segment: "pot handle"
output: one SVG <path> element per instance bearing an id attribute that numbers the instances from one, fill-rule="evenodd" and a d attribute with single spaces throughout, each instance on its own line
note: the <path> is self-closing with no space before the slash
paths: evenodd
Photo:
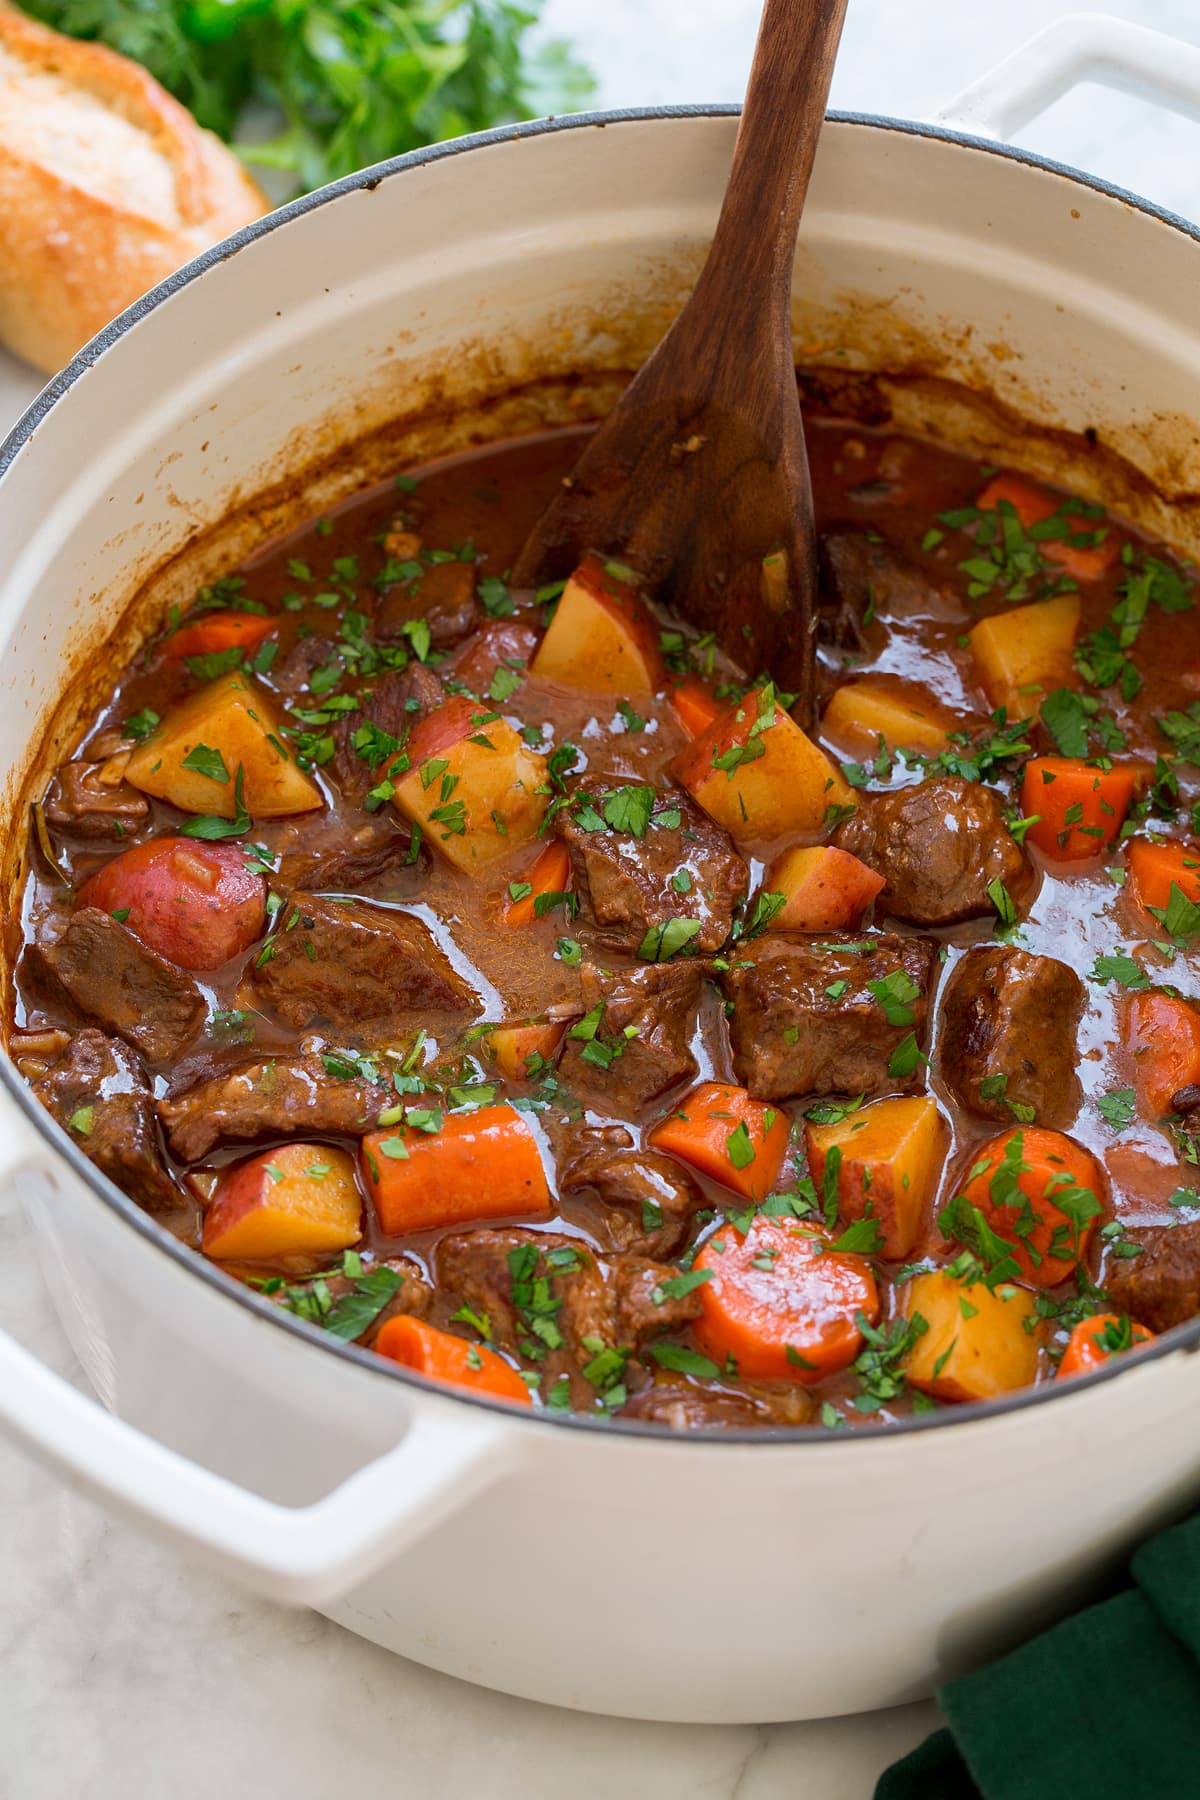
<path id="1" fill-rule="evenodd" d="M 1200 47 L 1103 13 L 1081 12 L 1064 16 L 1030 39 L 936 113 L 932 123 L 976 136 L 1007 140 L 1079 84 L 1092 82 L 1157 102 L 1178 113 L 1200 120 Z"/>
<path id="2" fill-rule="evenodd" d="M 156 1534 L 198 1553 L 210 1566 L 278 1602 L 318 1606 L 340 1598 L 505 1473 L 512 1436 L 497 1417 L 442 1400 L 411 1418 L 400 1442 L 311 1505 L 292 1507 L 270 1501 L 174 1452 L 108 1411 L 51 1370 L 0 1330 L 0 1426 L 70 1484 Z M 44 1167 L 48 1149 L 25 1123 L 9 1112 L 0 1146 L 0 1185 L 11 1192 L 14 1182 Z"/>

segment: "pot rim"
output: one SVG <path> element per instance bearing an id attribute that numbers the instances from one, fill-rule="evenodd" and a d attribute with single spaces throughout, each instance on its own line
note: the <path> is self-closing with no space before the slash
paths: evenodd
<path id="1" fill-rule="evenodd" d="M 685 1447 L 756 1444 L 780 1451 L 817 1444 L 873 1444 L 950 1427 L 965 1428 L 1080 1394 L 1174 1353 L 1200 1351 L 1200 1316 L 1164 1334 L 1130 1364 L 1115 1358 L 1105 1367 L 1060 1385 L 1054 1380 L 996 1399 L 899 1419 L 879 1429 L 831 1430 L 820 1425 L 679 1432 L 651 1422 L 521 1410 L 428 1380 L 355 1343 L 346 1343 L 272 1304 L 174 1237 L 100 1172 L 38 1102 L 6 1052 L 0 1059 L 0 1084 L 41 1137 L 109 1209 L 183 1269 L 264 1321 L 377 1377 L 521 1424 Z M 494 145 L 566 131 L 663 120 L 739 117 L 739 104 L 696 104 L 584 112 L 517 123 L 423 147 L 358 171 L 285 204 L 201 253 L 134 303 L 99 333 L 44 388 L 0 444 L 0 479 L 49 413 L 103 354 L 166 300 L 251 244 L 309 212 L 357 191 L 369 191 L 406 171 Z M 862 112 L 829 110 L 827 122 L 937 140 L 1058 176 L 1122 203 L 1200 244 L 1200 226 L 1145 198 L 1092 174 L 1011 145 L 928 123 Z"/>

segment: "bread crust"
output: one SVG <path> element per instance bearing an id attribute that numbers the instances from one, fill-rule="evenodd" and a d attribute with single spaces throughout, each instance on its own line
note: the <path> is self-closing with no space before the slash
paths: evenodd
<path id="1" fill-rule="evenodd" d="M 117 314 L 198 252 L 267 212 L 270 203 L 233 154 L 138 65 L 106 47 L 66 37 L 0 4 L 0 89 L 9 88 L 0 117 L 0 341 L 44 372 L 54 372 Z M 43 117 L 37 118 L 39 79 L 55 100 L 56 142 L 47 155 Z M 113 142 L 95 142 L 95 126 L 108 117 L 119 128 Z M 138 172 L 154 175 L 155 194 L 136 194 Z M 72 102 L 78 99 L 78 143 L 72 142 Z M 120 156 L 122 167 L 106 163 L 105 153 Z"/>

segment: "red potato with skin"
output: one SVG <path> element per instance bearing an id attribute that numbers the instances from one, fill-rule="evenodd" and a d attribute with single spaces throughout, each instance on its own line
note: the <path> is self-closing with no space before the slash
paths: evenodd
<path id="1" fill-rule="evenodd" d="M 667 682 L 656 625 L 622 566 L 589 552 L 565 586 L 553 618 L 530 665 L 533 675 L 565 685 L 628 698 L 643 697 L 659 692 Z"/>
<path id="2" fill-rule="evenodd" d="M 276 1262 L 293 1257 L 334 1253 L 354 1247 L 361 1239 L 362 1198 L 356 1182 L 353 1159 L 345 1152 L 321 1143 L 287 1144 L 223 1171 L 205 1216 L 202 1244 L 205 1254 L 217 1261 Z"/>
<path id="3" fill-rule="evenodd" d="M 717 823 L 739 840 L 777 838 L 790 832 L 811 833 L 824 829 L 830 808 L 850 804 L 854 792 L 839 770 L 779 704 L 770 685 L 749 692 L 743 700 L 730 706 L 680 754 L 671 767 L 676 779 Z"/>
<path id="4" fill-rule="evenodd" d="M 395 806 L 412 823 L 419 826 L 429 847 L 456 867 L 469 872 L 483 867 L 534 839 L 547 810 L 549 785 L 546 760 L 528 747 L 508 723 L 488 704 L 457 695 L 428 715 L 414 729 L 405 752 L 407 769 L 399 758 L 389 768 Z"/>
<path id="5" fill-rule="evenodd" d="M 771 864 L 764 879 L 764 892 L 784 894 L 786 903 L 772 922 L 779 930 L 826 931 L 857 928 L 869 906 L 882 891 L 887 881 L 851 853 L 829 845 L 788 850 Z"/>
<path id="6" fill-rule="evenodd" d="M 244 850 L 234 845 L 207 844 L 183 837 L 168 837 L 137 845 L 113 858 L 84 883 L 77 896 L 76 906 L 124 915 L 123 923 L 152 949 L 183 967 L 198 972 L 213 970 L 247 950 L 262 933 L 265 925 L 266 882 L 248 866 Z"/>

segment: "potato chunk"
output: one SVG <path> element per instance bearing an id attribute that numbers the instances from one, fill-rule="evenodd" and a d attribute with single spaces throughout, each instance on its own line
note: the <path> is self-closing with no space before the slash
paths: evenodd
<path id="1" fill-rule="evenodd" d="M 900 748 L 935 755 L 948 748 L 950 733 L 963 728 L 964 723 L 921 688 L 883 678 L 845 683 L 834 692 L 822 718 L 821 734 L 852 755 L 874 754 L 881 738 L 889 750 Z"/>
<path id="2" fill-rule="evenodd" d="M 1081 604 L 1078 595 L 1069 594 L 991 615 L 972 628 L 968 635 L 980 681 L 993 707 L 1004 707 L 1010 720 L 1036 717 L 1045 694 L 1074 683 L 1073 652 L 1080 619 Z"/>
<path id="3" fill-rule="evenodd" d="M 218 1260 L 273 1261 L 294 1256 L 336 1252 L 354 1246 L 361 1237 L 362 1196 L 356 1183 L 354 1160 L 344 1151 L 321 1144 L 288 1143 L 223 1172 L 205 1218 L 203 1237 L 204 1253 Z"/>
<path id="4" fill-rule="evenodd" d="M 992 1291 L 982 1282 L 965 1283 L 943 1270 L 916 1275 L 901 1291 L 905 1313 L 910 1318 L 920 1315 L 927 1327 L 903 1361 L 909 1384 L 938 1399 L 962 1402 L 983 1401 L 1032 1384 L 1036 1376 L 1040 1336 L 1036 1321 L 1034 1295 L 1027 1289 L 1004 1284 Z"/>
<path id="5" fill-rule="evenodd" d="M 130 754 L 124 776 L 132 786 L 187 811 L 230 819 L 238 817 L 238 796 L 253 818 L 271 818 L 315 810 L 324 804 L 319 788 L 297 765 L 285 746 L 282 722 L 273 700 L 245 674 L 236 671 L 211 682 L 171 708 L 154 731 Z"/>
<path id="6" fill-rule="evenodd" d="M 625 697 L 645 697 L 662 689 L 666 678 L 654 622 L 622 567 L 589 553 L 567 583 L 545 635 L 530 666 L 531 673 L 562 684 Z"/>
<path id="7" fill-rule="evenodd" d="M 852 800 L 852 790 L 838 769 L 778 704 L 773 686 L 768 683 L 729 708 L 678 757 L 672 772 L 711 817 L 739 840 L 775 838 L 789 832 L 817 832 L 825 826 L 829 807 L 841 807 Z"/>
<path id="8" fill-rule="evenodd" d="M 458 696 L 428 715 L 414 730 L 407 749 L 408 770 L 392 773 L 394 805 L 412 822 L 420 827 L 427 844 L 459 869 L 468 870 L 484 867 L 534 838 L 547 811 L 549 783 L 546 759 L 529 749 L 509 724 L 478 702 Z"/>
<path id="9" fill-rule="evenodd" d="M 881 1233 L 880 1254 L 897 1261 L 909 1253 L 921 1230 L 927 1208 L 936 1191 L 946 1146 L 946 1134 L 936 1102 L 931 1096 L 885 1099 L 851 1113 L 835 1124 L 807 1124 L 805 1135 L 810 1172 L 819 1190 L 834 1159 L 840 1220 L 851 1222 L 869 1215 L 877 1221 Z"/>

